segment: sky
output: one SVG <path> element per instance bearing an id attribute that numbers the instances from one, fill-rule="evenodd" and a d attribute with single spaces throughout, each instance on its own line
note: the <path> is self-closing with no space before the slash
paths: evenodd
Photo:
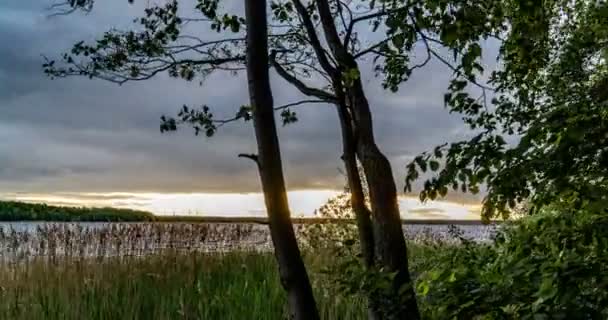
<path id="1" fill-rule="evenodd" d="M 195 105 L 209 104 L 217 114 L 231 115 L 249 99 L 244 76 L 213 74 L 201 85 L 174 79 L 161 75 L 148 81 L 118 85 L 88 78 L 49 79 L 42 71 L 43 56 L 57 58 L 79 40 L 92 41 L 111 28 L 129 30 L 133 19 L 142 15 L 146 2 L 129 5 L 126 0 L 97 1 L 93 12 L 50 17 L 48 7 L 52 0 L 7 0 L 0 3 L 0 197 L 63 204 L 124 206 L 150 209 L 158 213 L 247 214 L 256 215 L 264 211 L 257 171 L 251 162 L 237 157 L 238 153 L 253 153 L 256 148 L 251 123 L 235 123 L 224 127 L 211 139 L 196 136 L 186 128 L 174 133 L 160 134 L 160 115 L 174 115 L 182 104 Z M 443 106 L 443 95 L 451 72 L 435 62 L 416 74 L 395 93 L 383 90 L 369 63 L 360 65 L 365 87 L 371 105 L 378 144 L 391 161 L 398 188 L 402 190 L 406 164 L 417 154 L 442 143 L 460 139 L 468 134 L 459 117 L 448 113 Z M 344 187 L 344 178 L 339 169 L 341 148 L 337 115 L 332 107 L 318 104 L 298 108 L 298 122 L 278 129 L 284 166 L 293 212 L 309 214 L 319 205 Z M 457 216 L 479 200 L 463 195 L 452 195 L 449 201 L 430 205 L 438 211 Z M 299 93 L 271 73 L 274 97 L 277 105 L 302 99 Z M 403 211 L 430 212 L 429 205 L 404 196 L 401 201 Z"/>

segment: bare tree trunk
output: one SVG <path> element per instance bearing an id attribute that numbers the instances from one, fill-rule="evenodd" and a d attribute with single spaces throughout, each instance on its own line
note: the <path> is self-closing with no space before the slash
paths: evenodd
<path id="1" fill-rule="evenodd" d="M 364 169 L 370 193 L 373 227 L 373 237 L 375 244 L 374 252 L 377 260 L 381 265 L 398 272 L 394 282 L 392 298 L 388 301 L 383 301 L 382 310 L 386 315 L 382 318 L 393 319 L 420 319 L 414 290 L 409 272 L 407 248 L 401 224 L 396 188 L 390 163 L 386 157 L 380 150 L 375 141 L 370 107 L 364 92 L 360 77 L 354 80 L 349 87 L 345 89 L 349 105 L 352 109 L 357 132 L 356 147 L 358 157 Z M 317 7 L 326 40 L 341 71 L 348 71 L 352 69 L 359 71 L 356 61 L 343 45 L 337 31 L 333 17 L 327 0 L 317 0 Z"/>
<path id="2" fill-rule="evenodd" d="M 347 106 L 341 102 L 337 107 L 341 125 L 343 144 L 343 159 L 347 176 L 351 199 L 351 207 L 355 215 L 358 231 L 361 252 L 364 264 L 366 268 L 372 268 L 375 262 L 374 241 L 373 228 L 371 218 L 371 212 L 368 208 L 365 202 L 365 196 L 360 175 L 357 164 L 356 157 L 356 140 L 351 116 L 348 111 Z M 368 319 L 372 320 L 381 319 L 378 303 L 376 297 L 368 296 Z"/>
<path id="3" fill-rule="evenodd" d="M 245 0 L 245 5 L 247 29 L 247 72 L 251 105 L 253 112 L 253 120 L 258 148 L 258 157 L 249 156 L 257 161 L 269 220 L 270 231 L 275 251 L 275 256 L 278 262 L 281 282 L 287 293 L 291 319 L 304 320 L 315 320 L 319 318 L 309 279 L 298 246 L 290 216 L 282 167 L 279 144 L 274 116 L 272 92 L 270 86 L 268 67 L 268 46 L 266 0 Z"/>
<path id="4" fill-rule="evenodd" d="M 394 282 L 395 300 L 390 305 L 388 319 L 421 319 L 417 305 L 415 294 L 409 272 L 407 248 L 400 219 L 400 211 L 398 206 L 396 188 L 390 163 L 377 146 L 374 138 L 371 114 L 367 100 L 362 89 L 360 80 L 356 82 L 350 90 L 359 132 L 357 143 L 357 154 L 364 168 L 365 173 L 369 188 L 374 230 L 375 250 L 376 257 L 382 265 L 398 272 Z M 397 293 L 405 285 L 404 297 L 398 297 Z"/>
<path id="5" fill-rule="evenodd" d="M 335 82 L 334 86 L 339 94 L 337 95 L 338 101 L 336 105 L 340 122 L 341 133 L 343 145 L 343 152 L 342 159 L 344 163 L 350 195 L 351 206 L 356 219 L 363 260 L 366 267 L 371 267 L 374 263 L 374 242 L 371 218 L 371 212 L 368 208 L 365 202 L 365 196 L 356 158 L 356 133 L 353 124 L 353 119 L 346 103 L 345 98 L 342 92 L 341 84 Z"/>

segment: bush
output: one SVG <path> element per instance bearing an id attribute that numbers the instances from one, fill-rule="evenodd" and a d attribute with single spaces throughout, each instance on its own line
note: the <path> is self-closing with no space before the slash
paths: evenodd
<path id="1" fill-rule="evenodd" d="M 547 209 L 541 214 L 525 218 L 505 226 L 492 244 L 475 244 L 466 242 L 461 246 L 439 252 L 433 268 L 421 274 L 417 286 L 424 313 L 432 319 L 608 319 L 608 216 L 604 214 L 594 214 L 572 210 Z"/>

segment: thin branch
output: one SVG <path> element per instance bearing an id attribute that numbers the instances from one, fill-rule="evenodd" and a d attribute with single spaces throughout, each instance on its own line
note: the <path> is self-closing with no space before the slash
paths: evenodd
<path id="1" fill-rule="evenodd" d="M 260 165 L 259 159 L 258 155 L 254 154 L 238 154 L 238 157 L 242 158 L 246 158 L 251 160 L 255 162 L 259 167 Z"/>
<path id="2" fill-rule="evenodd" d="M 72 0 L 67 0 L 62 2 L 56 2 L 47 7 L 47 11 L 52 12 L 47 16 L 50 17 L 68 15 L 78 10 L 81 10 L 88 14 L 92 9 L 93 1 L 89 0 L 78 1 Z"/>
<path id="3" fill-rule="evenodd" d="M 427 50 L 426 51 L 426 55 L 427 53 L 426 59 L 422 62 L 418 64 L 411 67 L 410 66 L 410 70 L 412 70 L 416 69 L 421 68 L 428 64 L 429 61 L 430 63 L 431 57 L 431 51 Z"/>
<path id="4" fill-rule="evenodd" d="M 276 51 L 273 51 L 270 56 L 270 62 L 280 76 L 288 82 L 295 86 L 299 91 L 308 96 L 314 96 L 322 100 L 324 100 L 330 103 L 334 103 L 336 101 L 336 97 L 332 94 L 327 92 L 320 89 L 308 87 L 308 86 L 285 70 L 280 64 L 276 62 Z"/>
<path id="5" fill-rule="evenodd" d="M 336 1 L 337 3 L 337 10 L 339 14 L 340 18 L 344 28 L 346 29 L 348 26 L 346 22 L 346 20 L 343 11 L 342 2 L 340 1 Z M 352 19 L 352 14 L 351 16 L 351 21 Z"/>
<path id="6" fill-rule="evenodd" d="M 177 37 L 178 40 L 183 39 L 192 40 L 198 42 L 198 43 L 199 44 L 194 47 L 199 48 L 205 46 L 221 44 L 241 41 L 245 41 L 245 37 L 233 38 L 222 39 L 211 41 L 204 41 L 198 37 L 190 35 L 181 35 Z"/>
<path id="7" fill-rule="evenodd" d="M 197 18 L 183 17 L 179 17 L 184 25 L 188 24 L 190 22 L 211 22 L 215 21 L 213 19 L 205 18 Z"/>
<path id="8" fill-rule="evenodd" d="M 340 38 L 336 28 L 334 19 L 329 5 L 328 0 L 317 0 L 316 2 L 320 20 L 322 25 L 326 41 L 331 50 L 335 59 L 339 61 L 341 65 L 347 62 L 352 62 L 352 56 L 349 55 Z"/>
<path id="9" fill-rule="evenodd" d="M 328 101 L 318 99 L 320 100 L 304 100 L 296 102 L 290 103 L 283 105 L 275 107 L 274 110 L 277 110 L 275 111 L 286 109 L 291 107 L 298 106 L 305 104 L 311 104 L 324 103 L 328 103 Z"/>
<path id="10" fill-rule="evenodd" d="M 310 99 L 308 100 L 303 100 L 297 101 L 274 107 L 274 110 L 277 111 L 283 110 L 288 108 L 293 107 L 299 106 L 307 104 L 328 103 L 328 101 L 324 100 L 315 99 L 315 100 Z M 216 119 L 212 120 L 212 123 L 217 124 L 217 128 L 221 127 L 226 124 L 234 122 L 244 118 L 244 115 L 238 114 L 233 117 L 225 119 Z"/>
<path id="11" fill-rule="evenodd" d="M 299 15 L 306 32 L 308 36 L 308 40 L 312 47 L 322 68 L 326 70 L 330 74 L 335 73 L 335 68 L 332 66 L 327 57 L 326 52 L 321 43 L 316 32 L 315 27 L 312 21 L 308 12 L 300 0 L 292 0 L 294 6 Z"/>
<path id="12" fill-rule="evenodd" d="M 430 51 L 433 56 L 434 56 L 451 69 L 453 72 L 462 76 L 468 81 L 473 84 L 485 90 L 495 91 L 495 89 L 491 87 L 479 83 L 473 78 L 469 77 L 465 75 L 445 59 L 438 54 L 433 50 Z"/>
<path id="13" fill-rule="evenodd" d="M 403 8 L 397 8 L 399 9 L 387 10 L 383 10 L 372 13 L 365 15 L 352 19 L 348 27 L 344 40 L 344 47 L 348 47 L 349 42 L 353 31 L 356 24 L 360 22 L 376 18 L 395 13 L 401 10 L 403 10 Z"/>
<path id="14" fill-rule="evenodd" d="M 414 16 L 410 13 L 408 15 L 412 21 L 415 30 L 420 36 L 427 49 L 427 52 L 436 57 L 440 61 L 453 71 L 454 73 L 464 77 L 466 80 L 484 90 L 496 91 L 495 89 L 485 85 L 478 83 L 475 79 L 464 74 L 454 66 L 448 61 L 442 57 L 436 52 L 432 50 L 428 42 L 431 41 L 445 45 L 438 40 L 427 37 L 422 31 L 417 24 Z"/>
<path id="15" fill-rule="evenodd" d="M 168 61 L 155 59 L 147 61 L 147 63 L 152 63 L 157 61 L 161 64 L 147 68 L 140 68 L 140 70 L 152 70 L 148 73 L 141 73 L 138 77 L 125 75 L 129 70 L 118 70 L 114 73 L 112 70 L 103 72 L 93 69 L 92 71 L 90 66 L 73 63 L 71 64 L 74 70 L 70 70 L 60 69 L 49 72 L 52 76 L 61 78 L 71 76 L 79 76 L 86 75 L 111 82 L 121 85 L 130 81 L 141 81 L 150 79 L 160 73 L 171 69 L 181 65 L 189 65 L 193 66 L 206 65 L 219 69 L 225 69 L 221 65 L 234 62 L 244 61 L 244 56 L 233 56 L 235 57 L 205 59 L 201 60 L 189 59 Z M 43 56 L 48 63 L 52 61 Z"/>
<path id="16" fill-rule="evenodd" d="M 356 54 L 354 56 L 355 59 L 357 59 L 367 54 L 372 53 L 381 46 L 389 42 L 392 38 L 387 38 L 367 48 L 362 50 Z"/>

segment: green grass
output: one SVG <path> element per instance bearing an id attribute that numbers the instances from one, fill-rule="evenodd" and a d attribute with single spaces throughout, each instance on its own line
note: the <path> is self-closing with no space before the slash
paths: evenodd
<path id="1" fill-rule="evenodd" d="M 0 267 L 0 319 L 48 320 L 71 319 L 143 319 L 283 319 L 285 310 L 285 296 L 278 279 L 276 264 L 271 254 L 240 253 L 214 254 L 186 254 L 164 253 L 143 258 L 107 258 L 101 261 L 80 259 L 50 261 L 46 260 L 36 260 L 14 266 L 4 265 Z M 365 319 L 365 306 L 362 300 L 354 298 L 345 298 L 323 285 L 322 275 L 313 271 L 311 275 L 320 309 L 324 319 Z M 313 266 L 311 270 L 319 270 Z"/>

